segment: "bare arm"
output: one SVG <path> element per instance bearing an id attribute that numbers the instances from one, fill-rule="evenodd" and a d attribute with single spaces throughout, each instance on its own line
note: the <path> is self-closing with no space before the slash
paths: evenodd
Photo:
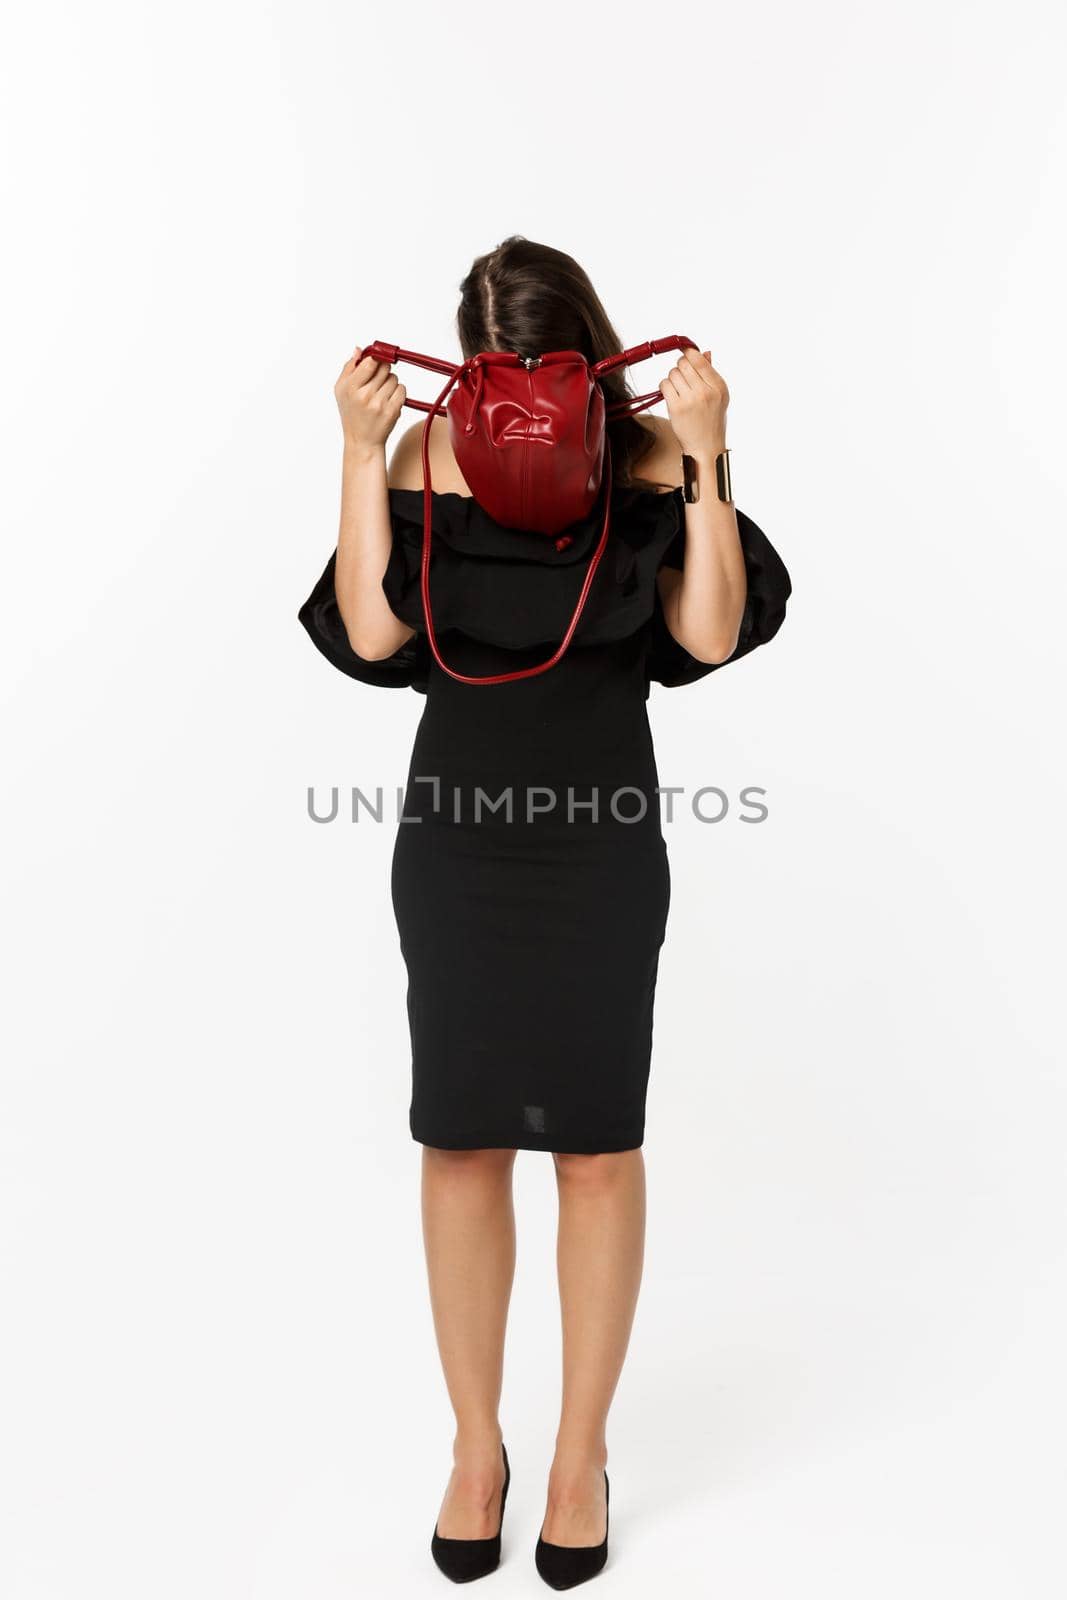
<path id="1" fill-rule="evenodd" d="M 412 637 L 414 630 L 398 619 L 389 606 L 381 586 L 392 544 L 385 445 L 403 406 L 406 392 L 387 364 L 362 357 L 358 346 L 337 380 L 335 391 L 344 434 L 341 507 L 335 574 L 338 607 L 352 651 L 367 660 L 385 659 Z"/>
<path id="2" fill-rule="evenodd" d="M 686 548 L 684 572 L 663 566 L 657 576 L 666 624 L 673 637 L 699 661 L 718 664 L 728 659 L 736 647 L 747 595 L 746 572 L 734 505 L 718 500 L 715 476 L 715 458 L 725 447 L 726 412 L 729 400 L 726 384 L 711 364 L 710 353 L 687 349 L 660 387 L 666 401 L 676 448 L 695 459 L 699 489 L 698 501 L 685 504 Z"/>

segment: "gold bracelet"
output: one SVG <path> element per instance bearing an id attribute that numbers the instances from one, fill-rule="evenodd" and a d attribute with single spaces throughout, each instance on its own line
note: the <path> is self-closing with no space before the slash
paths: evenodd
<path id="1" fill-rule="evenodd" d="M 720 452 L 716 459 L 716 477 L 718 497 L 721 502 L 732 502 L 732 486 L 729 457 L 730 453 L 728 448 Z"/>
<path id="2" fill-rule="evenodd" d="M 720 452 L 715 461 L 715 469 L 718 499 L 728 503 L 732 501 L 732 487 L 729 458 L 730 452 L 728 448 Z M 699 498 L 699 482 L 695 459 L 684 452 L 682 456 L 683 478 L 683 498 L 686 503 L 696 503 Z"/>

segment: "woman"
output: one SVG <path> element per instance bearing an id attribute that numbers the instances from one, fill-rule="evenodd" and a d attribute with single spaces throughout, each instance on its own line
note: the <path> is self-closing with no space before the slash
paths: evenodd
<path id="1" fill-rule="evenodd" d="M 510 1182 L 517 1149 L 552 1152 L 559 1191 L 558 1273 L 564 1345 L 561 1409 L 536 1562 L 549 1585 L 566 1588 L 596 1573 L 606 1560 L 608 1511 L 606 1420 L 628 1344 L 642 1268 L 645 1197 L 642 1146 L 657 964 L 668 912 L 669 878 L 646 705 L 650 682 L 687 684 L 769 638 L 782 620 L 789 579 L 759 529 L 717 493 L 716 462 L 726 447 L 727 388 L 707 353 L 689 348 L 659 385 L 669 418 L 628 417 L 608 425 L 614 475 L 611 539 L 570 649 L 554 669 L 519 681 L 478 686 L 452 679 L 428 654 L 419 585 L 423 421 L 401 433 L 387 467 L 386 448 L 407 394 L 389 367 L 355 350 L 335 385 L 345 438 L 338 547 L 300 616 L 316 644 L 338 668 L 368 683 L 413 686 L 427 696 L 415 743 L 393 859 L 393 901 L 407 973 L 412 1056 L 411 1135 L 422 1144 L 422 1211 L 433 1319 L 456 1426 L 452 1467 L 431 1545 L 439 1567 L 457 1581 L 478 1576 L 497 1565 L 509 1468 L 498 1417 L 506 1320 L 516 1251 Z M 558 540 L 501 527 L 473 500 L 440 422 L 429 435 L 434 539 L 430 589 L 438 642 L 450 668 L 473 677 L 539 662 L 562 635 L 601 525 L 601 505 Z M 457 326 L 464 358 L 484 350 L 580 350 L 592 363 L 623 348 L 585 272 L 568 256 L 515 235 L 475 262 L 462 284 Z M 602 381 L 609 403 L 629 393 L 620 369 Z M 683 454 L 694 463 L 699 498 L 683 497 Z"/>

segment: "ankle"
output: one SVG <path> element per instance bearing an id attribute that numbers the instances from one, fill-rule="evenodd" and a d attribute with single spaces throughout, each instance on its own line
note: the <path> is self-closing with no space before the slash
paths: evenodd
<path id="1" fill-rule="evenodd" d="M 573 1462 L 574 1466 L 608 1466 L 608 1441 L 603 1434 L 579 1430 L 567 1433 L 562 1428 L 555 1437 L 555 1461 Z"/>
<path id="2" fill-rule="evenodd" d="M 468 1423 L 458 1426 L 453 1438 L 453 1458 L 456 1463 L 485 1461 L 498 1462 L 502 1460 L 502 1432 L 499 1423 L 493 1422 Z"/>
<path id="3" fill-rule="evenodd" d="M 575 1435 L 562 1435 L 557 1436 L 554 1455 L 550 1471 L 550 1479 L 560 1483 L 578 1480 L 592 1473 L 601 1473 L 606 1469 L 608 1457 L 606 1441 L 603 1436 Z"/>

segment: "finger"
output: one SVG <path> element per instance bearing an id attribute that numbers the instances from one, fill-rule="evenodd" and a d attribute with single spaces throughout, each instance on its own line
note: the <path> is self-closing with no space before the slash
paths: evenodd
<path id="1" fill-rule="evenodd" d="M 706 370 L 708 375 L 716 384 L 720 384 L 724 381 L 721 375 L 714 366 L 710 350 L 704 353 L 704 359 L 706 363 Z"/>
<path id="2" fill-rule="evenodd" d="M 714 388 L 716 375 L 710 361 L 710 353 L 701 353 L 694 349 L 686 351 L 679 364 L 684 366 L 688 373 L 692 375 L 695 385 L 703 384 Z"/>
<path id="3" fill-rule="evenodd" d="M 697 392 L 704 381 L 696 368 L 688 358 L 683 355 L 678 362 L 674 371 L 677 375 L 676 380 L 680 388 L 693 392 Z"/>
<path id="4" fill-rule="evenodd" d="M 395 384 L 396 380 L 388 363 L 384 362 L 376 362 L 374 368 L 369 373 L 365 381 L 365 386 L 368 392 L 376 394 L 391 377 Z"/>
<path id="5" fill-rule="evenodd" d="M 352 373 L 360 356 L 360 347 L 357 346 L 352 355 L 345 362 L 338 376 L 339 381 Z"/>
<path id="6" fill-rule="evenodd" d="M 357 385 L 367 384 L 389 370 L 388 364 L 380 361 L 376 357 L 361 352 L 358 359 L 354 357 L 352 371 Z"/>

